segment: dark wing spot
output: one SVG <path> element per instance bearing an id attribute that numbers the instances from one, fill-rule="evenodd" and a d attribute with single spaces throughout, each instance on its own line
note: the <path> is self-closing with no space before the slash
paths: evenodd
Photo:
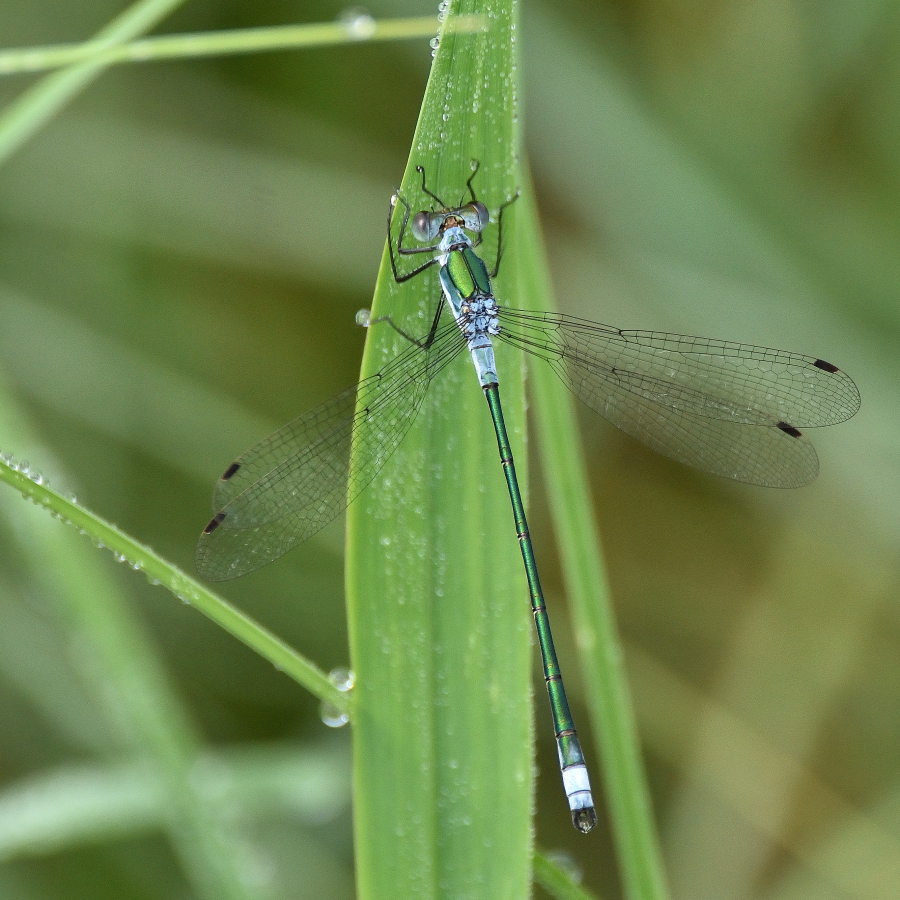
<path id="1" fill-rule="evenodd" d="M 779 422 L 776 426 L 790 436 L 797 438 L 801 437 L 801 432 L 796 428 L 792 426 L 785 422 Z"/>
<path id="2" fill-rule="evenodd" d="M 241 468 L 241 464 L 237 462 L 233 462 L 228 468 L 222 475 L 222 480 L 228 480 L 233 477 L 236 472 Z"/>
<path id="3" fill-rule="evenodd" d="M 227 512 L 221 511 L 215 515 L 205 528 L 203 533 L 206 535 L 211 534 L 221 523 L 226 518 Z"/>
<path id="4" fill-rule="evenodd" d="M 820 359 L 816 359 L 813 365 L 827 372 L 831 373 L 835 373 L 839 371 L 838 367 L 837 367 L 832 364 Z"/>

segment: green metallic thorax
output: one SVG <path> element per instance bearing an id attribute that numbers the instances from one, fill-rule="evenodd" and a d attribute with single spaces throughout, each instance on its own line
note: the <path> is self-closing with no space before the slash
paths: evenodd
<path id="1" fill-rule="evenodd" d="M 454 284 L 462 297 L 467 299 L 477 292 L 488 295 L 492 295 L 491 284 L 485 264 L 474 252 L 469 246 L 462 249 L 450 252 L 448 261 L 446 265 Z"/>

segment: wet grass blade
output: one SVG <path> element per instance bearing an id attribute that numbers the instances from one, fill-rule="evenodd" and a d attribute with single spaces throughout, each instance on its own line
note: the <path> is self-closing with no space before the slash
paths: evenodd
<path id="1" fill-rule="evenodd" d="M 668 896 L 638 735 L 600 547 L 600 539 L 590 502 L 591 492 L 580 447 L 573 397 L 549 366 L 537 359 L 529 371 L 539 448 L 544 462 L 543 471 L 562 561 L 566 588 L 574 619 L 579 656 L 591 711 L 595 745 L 600 749 L 601 773 L 626 897 L 636 900 L 662 900 Z M 549 311 L 552 307 L 552 297 L 539 228 L 529 192 L 525 193 L 517 239 L 522 242 L 519 292 L 526 307 Z"/>
<path id="2" fill-rule="evenodd" d="M 485 401 L 466 353 L 435 379 L 416 422 L 381 474 L 349 510 L 347 576 L 352 662 L 357 678 L 354 699 L 355 823 L 359 898 L 525 897 L 530 892 L 532 777 L 529 605 L 508 498 Z M 444 34 L 433 66 L 401 191 L 415 209 L 428 208 L 415 165 L 424 165 L 430 189 L 454 205 L 463 193 L 473 158 L 482 164 L 474 185 L 479 197 L 494 211 L 517 187 L 512 3 L 495 8 L 487 31 L 471 35 Z M 372 314 L 390 315 L 409 332 L 425 335 L 440 294 L 435 272 L 397 286 L 384 256 Z M 504 348 L 498 356 L 502 393 L 517 456 L 524 465 L 524 417 L 521 358 Z M 403 349 L 403 340 L 384 324 L 372 326 L 362 374 L 368 376 Z M 511 284 L 516 261 L 511 250 L 495 283 L 499 295 Z M 453 4 L 454 14 L 478 14 L 479 4 Z"/>

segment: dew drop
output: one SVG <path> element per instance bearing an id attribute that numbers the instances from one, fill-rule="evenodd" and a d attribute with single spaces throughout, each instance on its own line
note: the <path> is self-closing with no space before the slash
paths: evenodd
<path id="1" fill-rule="evenodd" d="M 371 322 L 371 309 L 363 308 L 356 313 L 355 320 L 357 325 L 368 328 Z"/>
<path id="2" fill-rule="evenodd" d="M 329 672 L 328 678 L 332 685 L 342 692 L 349 692 L 354 687 L 355 681 L 355 676 L 351 669 L 344 667 L 337 667 Z"/>
<path id="3" fill-rule="evenodd" d="M 551 860 L 561 869 L 565 871 L 576 884 L 580 884 L 583 878 L 583 872 L 580 866 L 573 856 L 564 851 L 556 850 L 547 852 L 547 857 Z"/>
<path id="4" fill-rule="evenodd" d="M 357 40 L 366 40 L 374 34 L 376 27 L 375 21 L 369 12 L 361 7 L 353 7 L 341 13 L 339 21 L 345 28 L 350 39 Z"/>
<path id="5" fill-rule="evenodd" d="M 326 726 L 333 728 L 341 728 L 349 722 L 349 715 L 337 709 L 332 705 L 323 701 L 320 706 L 320 718 Z"/>

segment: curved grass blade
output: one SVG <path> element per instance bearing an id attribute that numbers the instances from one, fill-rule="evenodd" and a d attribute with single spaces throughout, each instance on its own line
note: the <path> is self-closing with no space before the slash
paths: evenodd
<path id="1" fill-rule="evenodd" d="M 152 583 L 161 585 L 267 660 L 316 696 L 343 712 L 348 711 L 349 695 L 338 690 L 323 671 L 249 616 L 209 590 L 147 547 L 136 541 L 77 502 L 63 496 L 35 477 L 5 454 L 0 454 L 0 478 L 21 492 L 23 496 L 44 507 L 54 516 L 75 527 L 83 534 L 90 536 L 98 547 L 105 547 L 121 561 L 127 561 L 135 570 L 143 572 Z"/>

